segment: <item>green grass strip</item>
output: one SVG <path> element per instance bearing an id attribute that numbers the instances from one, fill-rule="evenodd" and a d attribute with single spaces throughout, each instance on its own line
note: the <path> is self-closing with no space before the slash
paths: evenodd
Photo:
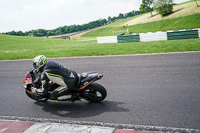
<path id="1" fill-rule="evenodd" d="M 164 41 L 150 42 L 134 42 L 128 43 L 106 44 L 99 44 L 95 41 L 84 41 L 60 39 L 41 38 L 35 37 L 21 37 L 5 35 L 0 35 L 0 60 L 26 59 L 31 59 L 38 55 L 44 55 L 49 58 L 52 57 L 61 57 L 84 56 L 107 55 L 113 55 L 134 54 L 157 53 L 173 52 L 192 51 L 200 51 L 200 39 L 195 39 L 173 40 Z"/>

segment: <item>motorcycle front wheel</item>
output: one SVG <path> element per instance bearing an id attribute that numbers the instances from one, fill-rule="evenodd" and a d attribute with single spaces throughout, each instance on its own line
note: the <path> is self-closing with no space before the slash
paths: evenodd
<path id="1" fill-rule="evenodd" d="M 45 102 L 49 99 L 48 98 L 40 97 L 38 97 L 29 93 L 26 91 L 25 91 L 27 96 L 30 98 L 39 102 Z"/>
<path id="2" fill-rule="evenodd" d="M 105 88 L 101 85 L 97 83 L 91 83 L 90 85 L 83 90 L 83 92 L 82 92 L 86 100 L 92 102 L 99 102 L 103 101 L 106 97 L 107 96 L 107 92 Z"/>

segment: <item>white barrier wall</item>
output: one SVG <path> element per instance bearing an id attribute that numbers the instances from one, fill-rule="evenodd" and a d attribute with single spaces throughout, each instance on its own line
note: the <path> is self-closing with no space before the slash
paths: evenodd
<path id="1" fill-rule="evenodd" d="M 97 38 L 97 43 L 115 43 L 132 42 L 144 42 L 153 41 L 170 40 L 185 39 L 200 38 L 200 28 L 198 28 L 194 29 L 179 30 L 175 31 L 161 31 L 157 32 L 141 33 L 137 34 L 127 35 L 121 36 L 123 35 L 116 36 L 98 37 Z"/>
<path id="2" fill-rule="evenodd" d="M 141 42 L 154 41 L 167 40 L 167 36 L 166 32 L 158 32 L 154 33 L 150 32 L 152 33 L 142 33 L 138 34 L 140 35 L 140 40 Z"/>
<path id="3" fill-rule="evenodd" d="M 105 43 L 118 43 L 117 36 L 108 36 L 106 37 L 97 37 L 97 42 L 98 44 Z"/>
<path id="4" fill-rule="evenodd" d="M 198 29 L 199 37 L 200 39 L 200 28 Z"/>

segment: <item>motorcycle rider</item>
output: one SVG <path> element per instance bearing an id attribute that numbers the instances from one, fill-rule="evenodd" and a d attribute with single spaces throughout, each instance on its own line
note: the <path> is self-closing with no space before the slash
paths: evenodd
<path id="1" fill-rule="evenodd" d="M 52 60 L 47 60 L 45 56 L 43 55 L 39 55 L 34 58 L 32 62 L 34 67 L 35 71 L 40 73 L 40 79 L 42 83 L 41 87 L 39 88 L 32 88 L 32 91 L 39 95 L 47 96 L 48 92 L 48 85 L 50 81 L 59 85 L 59 87 L 54 90 L 50 95 L 50 99 L 53 100 L 64 100 L 72 97 L 66 94 L 68 93 L 68 92 L 77 86 L 78 82 L 78 76 L 76 72 L 75 71 L 65 67 L 58 63 Z"/>

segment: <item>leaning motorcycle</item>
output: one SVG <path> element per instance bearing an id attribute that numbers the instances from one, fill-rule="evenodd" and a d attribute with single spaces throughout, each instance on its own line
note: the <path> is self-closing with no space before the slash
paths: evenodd
<path id="1" fill-rule="evenodd" d="M 106 97 L 107 96 L 107 92 L 105 88 L 100 84 L 95 82 L 95 81 L 100 80 L 103 76 L 103 75 L 96 72 L 86 72 L 78 75 L 78 79 L 79 79 L 77 87 L 71 90 L 68 94 L 64 96 L 63 95 L 64 99 L 60 99 L 57 101 L 72 101 L 72 102 L 84 100 L 91 102 L 99 102 L 103 101 Z M 59 85 L 51 82 L 49 82 L 48 91 L 48 95 L 46 96 L 37 95 L 36 93 L 32 91 L 32 88 L 40 88 L 42 84 L 41 83 L 40 79 L 40 75 L 36 72 L 33 70 L 32 70 L 28 72 L 25 77 L 23 87 L 24 85 L 26 95 L 30 98 L 39 102 L 44 102 L 48 100 L 52 100 L 50 97 L 51 92 L 55 90 Z"/>

